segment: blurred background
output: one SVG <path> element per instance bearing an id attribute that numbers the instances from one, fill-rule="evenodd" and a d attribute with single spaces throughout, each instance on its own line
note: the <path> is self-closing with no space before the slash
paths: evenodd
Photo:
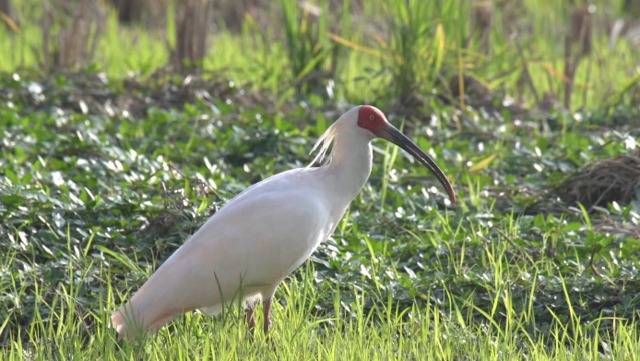
<path id="1" fill-rule="evenodd" d="M 253 1 L 87 0 L 0 0 L 0 71 L 29 69 L 47 72 L 74 71 L 90 68 L 120 78 L 134 74 L 148 76 L 161 70 L 216 72 L 225 78 L 270 91 L 279 98 L 310 93 L 347 100 L 353 103 L 393 98 L 395 106 L 421 106 L 435 96 L 444 101 L 481 105 L 496 100 L 510 106 L 530 109 L 614 107 L 623 103 L 637 104 L 639 96 L 640 0 L 591 1 L 571 0 L 444 0 L 432 1 L 398 0 Z"/>

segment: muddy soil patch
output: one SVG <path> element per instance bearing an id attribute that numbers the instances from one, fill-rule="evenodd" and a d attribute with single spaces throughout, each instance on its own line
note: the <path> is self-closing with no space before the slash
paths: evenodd
<path id="1" fill-rule="evenodd" d="M 66 112 L 109 116 L 144 117 L 150 108 L 169 109 L 180 109 L 188 103 L 202 102 L 213 108 L 222 103 L 231 104 L 242 107 L 258 105 L 263 107 L 274 103 L 268 95 L 241 86 L 215 73 L 203 73 L 180 76 L 168 71 L 159 71 L 146 78 L 130 77 L 123 80 L 109 79 L 105 74 L 81 72 L 60 74 L 49 77 L 41 77 L 14 73 L 0 77 L 0 98 L 26 113 L 39 111 L 50 112 L 58 109 Z"/>

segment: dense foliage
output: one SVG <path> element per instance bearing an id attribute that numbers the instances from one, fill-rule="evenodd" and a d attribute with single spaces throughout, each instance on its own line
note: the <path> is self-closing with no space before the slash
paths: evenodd
<path id="1" fill-rule="evenodd" d="M 374 359 L 531 359 L 536 360 L 635 359 L 640 353 L 640 149 L 640 50 L 634 0 L 531 0 L 455 1 L 451 0 L 181 1 L 135 1 L 13 0 L 0 2 L 0 360 L 103 359 L 369 360 Z M 332 236 L 277 291 L 271 338 L 248 337 L 237 304 L 215 319 L 196 312 L 181 317 L 152 336 L 134 343 L 118 342 L 108 317 L 184 240 L 229 199 L 253 183 L 283 170 L 309 165 L 312 143 L 345 110 L 360 102 L 377 105 L 444 168 L 459 195 L 458 205 L 449 204 L 433 176 L 396 147 L 376 140 L 373 175 Z"/>
<path id="2" fill-rule="evenodd" d="M 470 110 L 463 115 L 447 106 L 435 106 L 430 122 L 420 123 L 390 114 L 391 122 L 404 125 L 420 145 L 440 161 L 454 182 L 461 200 L 456 208 L 449 206 L 431 175 L 387 143 L 377 143 L 373 176 L 330 241 L 320 247 L 309 264 L 293 276 L 317 291 L 309 314 L 321 318 L 341 313 L 350 318 L 368 310 L 392 308 L 403 310 L 427 307 L 471 325 L 477 323 L 501 330 L 512 322 L 533 339 L 547 339 L 559 325 L 598 325 L 597 331 L 613 330 L 617 320 L 635 320 L 640 302 L 638 223 L 639 201 L 590 210 L 566 203 L 559 213 L 557 202 L 530 209 L 549 189 L 588 162 L 634 151 L 631 124 L 617 125 L 617 117 L 630 117 L 622 113 L 608 117 L 595 114 L 555 113 L 546 117 L 514 117 L 507 113 Z M 6 345 L 19 340 L 37 340 L 48 327 L 57 327 L 67 316 L 84 325 L 86 336 L 106 332 L 106 315 L 147 277 L 176 247 L 222 204 L 250 184 L 279 171 L 305 165 L 312 158 L 307 154 L 316 137 L 342 109 L 320 104 L 301 103 L 288 105 L 286 114 L 266 110 L 259 104 L 241 104 L 246 93 L 224 83 L 226 98 L 189 98 L 180 109 L 158 101 L 134 119 L 114 99 L 128 96 L 117 81 L 104 80 L 103 89 L 91 89 L 113 105 L 111 117 L 87 97 L 76 103 L 65 101 L 86 91 L 77 79 L 85 76 L 59 76 L 55 87 L 16 74 L 1 84 L 7 100 L 0 105 L 3 138 L 0 216 L 2 220 L 0 307 L 3 311 L 2 342 Z M 140 89 L 154 95 L 171 87 Z M 292 301 L 282 291 L 277 299 L 284 304 Z"/>

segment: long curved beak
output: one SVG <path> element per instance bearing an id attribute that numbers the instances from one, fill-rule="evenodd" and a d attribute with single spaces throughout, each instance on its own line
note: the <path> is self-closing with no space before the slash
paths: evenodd
<path id="1" fill-rule="evenodd" d="M 454 204 L 456 203 L 456 195 L 452 186 L 445 175 L 432 158 L 425 153 L 412 141 L 391 124 L 386 124 L 388 125 L 379 130 L 377 135 L 395 144 L 405 150 L 431 171 L 438 179 L 447 193 L 451 202 Z"/>

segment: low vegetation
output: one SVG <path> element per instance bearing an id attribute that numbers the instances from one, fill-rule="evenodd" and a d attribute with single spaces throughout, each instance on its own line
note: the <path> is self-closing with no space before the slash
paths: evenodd
<path id="1" fill-rule="evenodd" d="M 614 40 L 607 25 L 625 17 L 621 10 L 627 1 L 580 3 L 541 0 L 477 2 L 366 1 L 256 4 L 269 10 L 259 16 L 247 4 L 238 26 L 215 18 L 216 11 L 235 13 L 237 8 L 212 11 L 217 31 L 196 40 L 209 43 L 208 51 L 178 57 L 177 34 L 198 34 L 198 25 L 174 18 L 176 3 L 168 2 L 166 36 L 157 22 L 145 25 L 103 6 L 104 26 L 80 36 L 98 42 L 89 62 L 56 63 L 54 53 L 69 49 L 58 43 L 43 52 L 43 28 L 34 19 L 46 13 L 27 0 L 13 2 L 12 25 L 0 30 L 0 169 L 0 359 L 279 359 L 322 359 L 437 359 L 632 360 L 640 353 L 640 160 L 637 142 L 640 132 L 638 49 L 622 30 Z M 350 104 L 372 102 L 387 112 L 391 121 L 402 127 L 447 170 L 461 201 L 453 208 L 430 175 L 393 146 L 376 142 L 372 177 L 334 234 L 277 292 L 271 336 L 248 335 L 237 305 L 230 305 L 220 318 L 192 312 L 139 343 L 120 342 L 108 324 L 109 312 L 129 296 L 163 260 L 227 200 L 251 184 L 274 173 L 308 164 L 314 139 Z M 262 27 L 285 17 L 284 27 Z M 193 0 L 191 6 L 208 6 L 207 2 Z M 38 70 L 44 55 L 49 65 Z"/>

